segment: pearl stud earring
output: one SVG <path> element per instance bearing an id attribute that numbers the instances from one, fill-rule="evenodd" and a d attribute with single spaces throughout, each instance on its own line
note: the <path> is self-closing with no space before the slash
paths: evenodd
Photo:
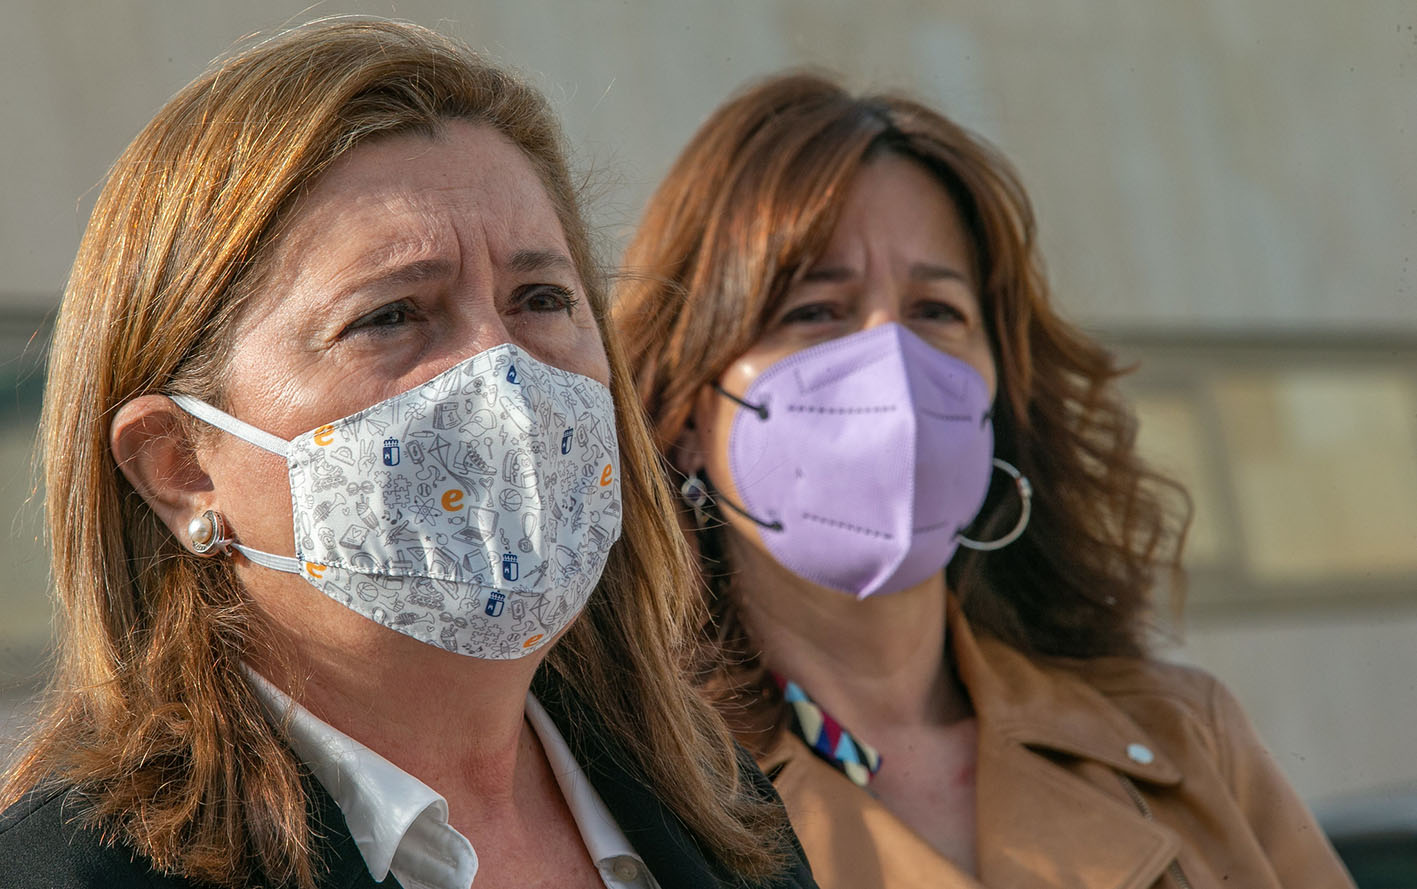
<path id="1" fill-rule="evenodd" d="M 220 513 L 209 509 L 191 520 L 187 529 L 193 550 L 200 555 L 224 552 L 230 542 L 225 522 Z"/>

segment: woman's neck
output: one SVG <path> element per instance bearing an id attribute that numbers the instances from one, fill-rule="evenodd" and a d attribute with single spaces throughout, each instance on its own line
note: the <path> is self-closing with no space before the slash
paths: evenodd
<path id="1" fill-rule="evenodd" d="M 284 613 L 298 608 L 305 614 L 272 614 L 276 626 L 321 626 L 321 635 L 291 634 L 284 640 L 286 657 L 277 662 L 254 662 L 252 666 L 327 723 L 365 745 L 448 798 L 475 798 L 491 803 L 512 798 L 527 746 L 525 702 L 540 656 L 504 661 L 474 659 L 452 653 L 374 624 L 317 593 L 277 605 L 269 599 L 261 604 Z"/>
<path id="2" fill-rule="evenodd" d="M 769 669 L 801 685 L 814 700 L 842 724 L 868 741 L 872 735 L 904 726 L 947 725 L 972 713 L 967 694 L 956 678 L 946 655 L 946 592 L 942 573 L 904 591 L 874 595 L 863 600 L 809 582 L 795 575 L 754 545 L 733 539 L 729 555 L 736 570 L 734 595 L 753 646 L 761 652 Z"/>

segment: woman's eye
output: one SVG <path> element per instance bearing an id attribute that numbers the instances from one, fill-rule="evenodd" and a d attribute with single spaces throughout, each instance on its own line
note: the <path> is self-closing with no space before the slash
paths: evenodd
<path id="1" fill-rule="evenodd" d="M 840 314 L 832 303 L 818 302 L 797 306 L 787 312 L 783 315 L 780 324 L 786 324 L 817 323 L 838 320 Z"/>
<path id="2" fill-rule="evenodd" d="M 925 320 L 956 322 L 962 322 L 967 320 L 963 312 L 950 303 L 935 301 L 926 301 L 917 305 L 914 312 L 915 317 Z"/>
<path id="3" fill-rule="evenodd" d="M 381 307 L 363 316 L 352 323 L 346 328 L 346 332 L 351 332 L 368 329 L 380 329 L 397 327 L 407 322 L 411 313 L 411 308 L 406 301 L 398 301 Z"/>
<path id="4" fill-rule="evenodd" d="M 566 312 L 569 316 L 579 301 L 574 291 L 558 285 L 538 284 L 525 286 L 518 291 L 516 302 L 520 307 L 532 312 Z"/>

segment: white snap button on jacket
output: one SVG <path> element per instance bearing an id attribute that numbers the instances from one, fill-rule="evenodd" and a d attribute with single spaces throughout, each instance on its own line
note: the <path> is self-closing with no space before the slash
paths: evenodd
<path id="1" fill-rule="evenodd" d="M 1126 752 L 1127 756 L 1136 763 L 1143 765 L 1148 765 L 1152 763 L 1154 759 L 1154 753 L 1147 747 L 1139 743 L 1133 743 L 1128 745 Z"/>

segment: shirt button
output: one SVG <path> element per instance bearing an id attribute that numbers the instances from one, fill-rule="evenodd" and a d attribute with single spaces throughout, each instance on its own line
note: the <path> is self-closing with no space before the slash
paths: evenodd
<path id="1" fill-rule="evenodd" d="M 614 862 L 611 869 L 613 875 L 616 880 L 627 883 L 636 880 L 639 875 L 639 865 L 633 859 L 626 857 L 619 857 Z"/>
<path id="2" fill-rule="evenodd" d="M 1141 765 L 1150 765 L 1154 760 L 1154 753 L 1146 746 L 1139 743 L 1131 743 L 1126 749 L 1127 756 L 1133 761 Z"/>

